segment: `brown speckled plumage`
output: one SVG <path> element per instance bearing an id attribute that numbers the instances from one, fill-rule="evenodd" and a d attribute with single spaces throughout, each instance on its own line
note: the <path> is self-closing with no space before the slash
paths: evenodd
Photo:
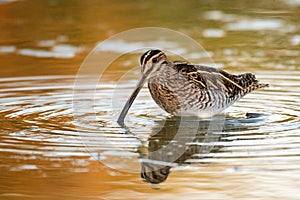
<path id="1" fill-rule="evenodd" d="M 149 50 L 141 56 L 140 60 L 142 76 L 139 81 L 136 88 L 126 103 L 117 121 L 120 125 L 124 125 L 124 119 L 130 107 L 146 80 L 148 80 L 148 87 L 152 97 L 157 104 L 168 113 L 175 115 L 195 115 L 199 117 L 209 117 L 219 113 L 247 94 L 254 90 L 268 86 L 268 84 L 259 83 L 254 74 L 248 73 L 237 75 L 232 75 L 222 70 L 206 66 L 190 64 L 186 62 L 177 61 L 175 62 L 170 62 L 162 51 L 158 50 Z"/>
<path id="2" fill-rule="evenodd" d="M 179 115 L 190 114 L 205 117 L 211 116 L 219 113 L 231 105 L 245 95 L 256 89 L 267 86 L 267 84 L 260 84 L 253 74 L 249 73 L 238 75 L 233 75 L 221 70 L 211 67 L 191 64 L 184 62 L 172 62 L 168 61 L 166 55 L 160 51 L 156 50 L 156 54 L 152 55 L 146 52 L 150 58 L 143 58 L 148 63 L 142 63 L 143 66 L 151 65 L 153 72 L 149 74 L 148 87 L 154 101 L 167 112 L 174 115 Z M 152 58 L 156 58 L 155 63 L 154 64 Z"/>

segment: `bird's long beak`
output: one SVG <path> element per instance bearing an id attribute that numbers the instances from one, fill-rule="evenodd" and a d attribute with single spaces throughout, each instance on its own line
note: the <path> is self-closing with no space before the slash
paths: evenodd
<path id="1" fill-rule="evenodd" d="M 143 86 L 149 73 L 149 72 L 147 73 L 142 75 L 142 76 L 138 82 L 136 86 L 136 87 L 131 95 L 124 106 L 118 118 L 117 122 L 120 126 L 124 126 L 124 119 L 126 116 L 133 102 L 137 96 L 139 92 Z"/>

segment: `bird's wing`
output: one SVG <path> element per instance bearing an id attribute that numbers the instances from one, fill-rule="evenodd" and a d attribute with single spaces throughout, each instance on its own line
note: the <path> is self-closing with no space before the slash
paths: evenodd
<path id="1" fill-rule="evenodd" d="M 211 67 L 199 65 L 194 65 L 183 62 L 175 62 L 174 65 L 175 69 L 180 73 L 184 75 L 186 79 L 195 85 L 202 90 L 221 90 L 225 92 L 230 96 L 236 96 L 239 92 L 247 90 L 250 86 L 257 85 L 258 82 L 253 74 L 249 73 L 238 75 L 233 75 L 221 70 Z"/>

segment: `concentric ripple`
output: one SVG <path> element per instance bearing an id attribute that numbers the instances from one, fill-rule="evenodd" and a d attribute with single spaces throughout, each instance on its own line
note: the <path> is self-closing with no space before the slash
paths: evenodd
<path id="1" fill-rule="evenodd" d="M 146 164 L 148 168 L 155 168 L 155 162 L 159 166 L 166 166 L 176 169 L 182 165 L 187 166 L 204 166 L 210 163 L 233 166 L 245 170 L 267 171 L 280 170 L 290 170 L 299 171 L 300 161 L 300 147 L 299 124 L 300 108 L 299 79 L 300 73 L 296 72 L 291 73 L 261 72 L 270 75 L 258 76 L 263 82 L 270 83 L 270 87 L 264 90 L 260 90 L 248 95 L 225 112 L 225 121 L 220 124 L 218 122 L 200 121 L 193 119 L 185 122 L 178 118 L 170 117 L 159 108 L 152 100 L 146 88 L 144 88 L 135 102 L 126 119 L 127 129 L 120 128 L 113 120 L 116 111 L 120 108 L 135 84 L 135 81 L 129 81 L 118 88 L 121 98 L 118 105 L 114 105 L 113 97 L 115 90 L 115 83 L 107 83 L 100 85 L 96 92 L 87 85 L 82 88 L 81 102 L 90 106 L 90 110 L 80 116 L 82 124 L 73 118 L 73 87 L 75 76 L 60 76 L 4 78 L 0 79 L 0 112 L 1 120 L 0 151 L 9 157 L 12 163 L 21 156 L 31 160 L 39 159 L 54 160 L 58 158 L 71 159 L 75 157 L 89 157 L 100 161 L 109 166 L 120 170 L 140 172 L 139 163 Z M 3 164 L 1 166 L 13 171 L 30 169 L 37 170 L 38 166 L 24 164 L 19 166 Z M 181 156 L 174 159 L 169 156 L 167 160 L 161 155 L 175 155 L 177 150 L 184 146 L 186 150 Z M 174 139 L 180 125 L 184 135 Z M 196 137 L 189 138 L 194 130 Z M 150 152 L 160 150 L 160 154 Z M 170 144 L 172 148 L 164 148 Z M 95 99 L 87 98 L 94 95 Z M 81 171 L 86 169 L 81 165 Z"/>

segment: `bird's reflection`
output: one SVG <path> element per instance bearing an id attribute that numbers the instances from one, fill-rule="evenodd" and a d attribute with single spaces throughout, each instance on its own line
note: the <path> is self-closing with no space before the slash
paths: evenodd
<path id="1" fill-rule="evenodd" d="M 154 184 L 158 184 L 165 181 L 169 175 L 172 167 L 180 165 L 187 165 L 191 163 L 194 158 L 200 159 L 209 156 L 209 152 L 217 152 L 222 146 L 218 142 L 220 138 L 226 136 L 230 132 L 243 132 L 252 129 L 258 129 L 259 127 L 249 125 L 253 123 L 255 124 L 264 119 L 263 114 L 255 113 L 247 113 L 245 117 L 237 119 L 229 116 L 221 115 L 215 116 L 208 120 L 203 120 L 199 121 L 199 118 L 193 117 L 173 117 L 157 122 L 157 125 L 152 129 L 152 133 L 148 141 L 148 152 L 141 155 L 141 177 L 146 182 Z"/>
<path id="2" fill-rule="evenodd" d="M 184 118 L 176 117 L 168 118 L 159 122 L 152 130 L 152 134 L 148 140 L 148 153 L 144 155 L 141 164 L 141 177 L 146 182 L 154 184 L 158 184 L 166 180 L 169 174 L 171 168 L 178 165 L 189 164 L 188 159 L 192 158 L 195 155 L 200 156 L 208 153 L 217 148 L 216 143 L 219 139 L 222 131 L 226 127 L 225 120 L 225 116 L 217 116 L 209 120 L 203 121 L 199 121 L 199 119 L 190 117 L 182 117 Z"/>

